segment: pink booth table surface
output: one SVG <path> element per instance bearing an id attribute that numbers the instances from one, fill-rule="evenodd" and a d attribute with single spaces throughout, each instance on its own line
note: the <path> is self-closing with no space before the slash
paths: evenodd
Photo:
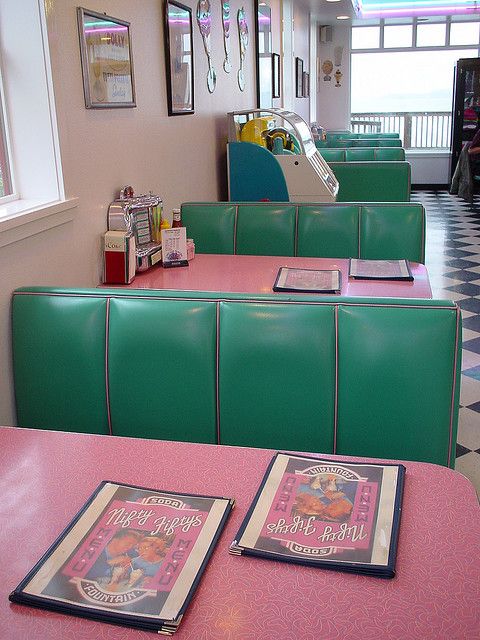
<path id="1" fill-rule="evenodd" d="M 260 294 L 273 294 L 272 290 L 279 268 L 283 266 L 298 268 L 326 270 L 340 269 L 342 276 L 342 285 L 340 295 L 345 296 L 431 298 L 432 294 L 426 268 L 423 264 L 410 263 L 411 272 L 414 277 L 414 281 L 400 281 L 356 280 L 348 278 L 349 259 L 262 256 L 240 255 L 197 254 L 187 267 L 164 268 L 159 265 L 136 275 L 135 280 L 127 287 L 166 290 L 203 291 Z"/>
<path id="2" fill-rule="evenodd" d="M 466 640 L 480 637 L 480 511 L 475 490 L 467 478 L 450 469 L 426 463 L 404 462 L 407 470 L 395 578 L 382 579 L 255 558 L 231 556 L 227 551 L 253 498 L 273 451 L 269 450 L 46 431 L 0 427 L 0 470 L 2 497 L 0 508 L 2 562 L 1 569 L 0 639 L 113 640 L 155 637 L 150 633 L 10 603 L 6 598 L 66 526 L 102 479 L 173 491 L 235 497 L 236 504 L 175 637 L 181 640 Z M 325 455 L 330 459 L 349 459 Z"/>

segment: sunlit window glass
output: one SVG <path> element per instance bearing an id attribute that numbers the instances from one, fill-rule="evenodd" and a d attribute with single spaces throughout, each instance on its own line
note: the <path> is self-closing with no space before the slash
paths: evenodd
<path id="1" fill-rule="evenodd" d="M 446 38 L 446 23 L 441 23 L 437 24 L 417 24 L 417 47 L 432 46 L 444 46 Z"/>
<path id="2" fill-rule="evenodd" d="M 479 22 L 459 22 L 457 23 L 452 23 L 450 29 L 450 45 L 470 45 L 479 43 Z"/>
<path id="3" fill-rule="evenodd" d="M 380 27 L 376 26 L 370 27 L 362 27 L 352 28 L 352 49 L 358 49 L 379 48 L 380 38 Z"/>
<path id="4" fill-rule="evenodd" d="M 2 106 L 1 95 L 0 98 L 0 198 L 9 195 L 13 194 L 8 154 L 6 140 L 6 135 L 2 110 Z"/>
<path id="5" fill-rule="evenodd" d="M 412 25 L 394 25 L 390 26 L 385 26 L 384 31 L 384 47 L 387 48 L 408 47 L 412 47 Z"/>

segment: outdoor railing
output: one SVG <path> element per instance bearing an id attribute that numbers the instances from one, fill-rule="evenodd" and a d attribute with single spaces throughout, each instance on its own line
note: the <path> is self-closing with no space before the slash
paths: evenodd
<path id="1" fill-rule="evenodd" d="M 387 113 L 355 113 L 351 115 L 352 132 L 375 132 L 398 133 L 403 142 L 403 148 L 408 149 L 450 149 L 451 133 L 451 122 L 452 116 L 451 112 L 391 112 Z"/>

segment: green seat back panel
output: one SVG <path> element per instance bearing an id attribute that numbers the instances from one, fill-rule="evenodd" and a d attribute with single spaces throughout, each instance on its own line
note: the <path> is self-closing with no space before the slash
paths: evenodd
<path id="1" fill-rule="evenodd" d="M 360 211 L 360 257 L 367 259 L 406 259 L 416 262 L 424 263 L 425 259 L 424 253 L 425 243 L 425 219 L 423 207 L 420 203 L 417 207 L 410 205 L 383 205 L 361 206 Z"/>
<path id="2" fill-rule="evenodd" d="M 110 307 L 108 368 L 109 372 L 109 392 L 112 428 L 113 434 L 123 436 L 139 436 L 159 439 L 216 443 L 216 303 L 203 301 L 139 299 L 112 299 Z"/>
<path id="3" fill-rule="evenodd" d="M 182 214 L 182 222 L 187 230 L 187 236 L 195 240 L 195 251 L 199 253 L 222 254 L 234 254 L 234 234 L 236 207 L 228 203 L 217 204 L 213 203 L 184 203 L 181 208 Z"/>
<path id="4" fill-rule="evenodd" d="M 326 148 L 319 151 L 320 154 L 326 162 L 330 162 L 335 161 L 340 162 L 345 161 L 345 149 L 339 148 Z"/>
<path id="5" fill-rule="evenodd" d="M 453 466 L 454 458 L 449 451 L 449 442 L 456 443 L 455 427 L 451 427 L 454 363 L 456 354 L 454 345 L 458 319 L 455 309 L 376 308 L 372 306 L 339 306 L 339 361 L 337 454 L 417 460 Z"/>
<path id="6" fill-rule="evenodd" d="M 68 431 L 105 434 L 109 432 L 107 416 L 105 362 L 106 300 L 101 298 L 90 298 L 78 296 L 46 295 L 17 295 L 13 299 L 13 320 L 12 324 L 13 358 L 17 421 L 21 426 Z"/>
<path id="7" fill-rule="evenodd" d="M 399 138 L 399 133 L 386 133 L 376 132 L 372 132 L 370 133 L 359 133 L 358 132 L 357 137 L 363 139 L 370 139 L 395 138 Z"/>
<path id="8" fill-rule="evenodd" d="M 410 164 L 406 162 L 348 162 L 343 163 L 330 163 L 330 167 L 339 181 L 339 191 L 337 195 L 337 202 L 409 202 L 411 189 L 410 178 Z"/>
<path id="9" fill-rule="evenodd" d="M 296 207 L 291 205 L 272 205 L 267 206 L 245 205 L 239 205 L 237 219 L 236 254 L 294 256 Z"/>
<path id="10" fill-rule="evenodd" d="M 379 147 L 373 149 L 374 155 L 374 159 L 380 161 L 405 161 L 405 150 L 401 147 Z"/>
<path id="11" fill-rule="evenodd" d="M 359 207 L 355 205 L 326 205 L 311 205 L 299 206 L 298 213 L 298 233 L 297 252 L 298 256 L 343 258 L 358 257 L 358 213 Z"/>
<path id="12" fill-rule="evenodd" d="M 345 161 L 371 161 L 375 160 L 374 155 L 375 148 L 346 148 L 345 151 Z"/>
<path id="13" fill-rule="evenodd" d="M 362 138 L 352 140 L 352 145 L 350 146 L 357 147 L 402 147 L 402 141 L 398 138 Z"/>
<path id="14" fill-rule="evenodd" d="M 227 154 L 229 185 L 229 200 L 234 201 L 241 201 L 246 202 L 266 199 L 277 202 L 289 202 L 288 189 L 282 168 L 273 154 L 265 148 L 257 144 L 246 142 L 234 142 L 227 145 Z"/>
<path id="15" fill-rule="evenodd" d="M 220 325 L 220 442 L 226 444 L 323 452 L 332 452 L 333 438 L 335 369 L 334 305 L 322 306 L 221 302 Z"/>

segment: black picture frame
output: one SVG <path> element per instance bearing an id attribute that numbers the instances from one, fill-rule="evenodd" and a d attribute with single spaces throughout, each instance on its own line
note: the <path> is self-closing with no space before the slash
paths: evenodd
<path id="1" fill-rule="evenodd" d="M 299 98 L 303 97 L 303 60 L 297 56 L 295 59 L 296 81 L 296 97 Z"/>
<path id="2" fill-rule="evenodd" d="M 272 52 L 272 98 L 280 98 L 280 55 Z"/>
<path id="3" fill-rule="evenodd" d="M 193 37 L 192 8 L 172 0 L 165 0 L 165 18 L 164 22 L 165 34 L 167 95 L 169 116 L 189 114 L 194 113 L 194 60 Z"/>
<path id="4" fill-rule="evenodd" d="M 310 95 L 310 77 L 308 72 L 303 72 L 302 83 L 302 87 L 303 97 L 308 98 Z"/>

